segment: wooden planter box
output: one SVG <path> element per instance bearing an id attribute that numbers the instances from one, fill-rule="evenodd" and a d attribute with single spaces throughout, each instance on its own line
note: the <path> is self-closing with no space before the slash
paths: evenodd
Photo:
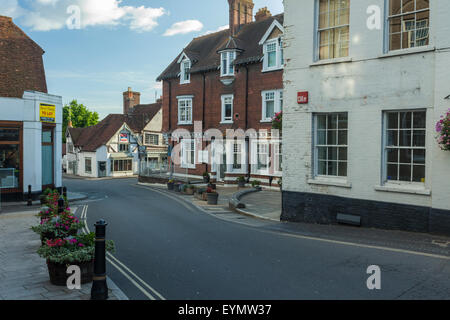
<path id="1" fill-rule="evenodd" d="M 94 267 L 94 261 L 77 263 L 67 264 L 59 264 L 51 262 L 47 260 L 48 271 L 49 273 L 50 281 L 53 285 L 60 286 L 67 286 L 67 280 L 70 275 L 67 274 L 67 267 L 70 265 L 78 265 L 81 270 L 81 284 L 89 283 L 93 281 Z"/>

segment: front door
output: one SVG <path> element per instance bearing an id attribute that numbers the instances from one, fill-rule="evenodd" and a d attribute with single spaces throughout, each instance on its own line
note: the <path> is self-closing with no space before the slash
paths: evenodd
<path id="1" fill-rule="evenodd" d="M 107 173 L 106 172 L 106 162 L 98 162 L 98 176 L 99 178 L 104 177 L 106 177 Z"/>
<path id="2" fill-rule="evenodd" d="M 54 187 L 54 127 L 43 127 L 42 130 L 42 182 L 43 190 L 48 187 Z"/>

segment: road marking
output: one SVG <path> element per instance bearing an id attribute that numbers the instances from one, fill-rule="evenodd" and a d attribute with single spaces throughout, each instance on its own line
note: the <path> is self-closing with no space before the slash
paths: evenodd
<path id="1" fill-rule="evenodd" d="M 121 273 L 146 296 L 151 300 L 156 300 L 158 298 L 161 300 L 166 300 L 162 295 L 148 284 L 141 278 L 134 273 L 134 272 L 118 259 L 114 256 L 111 253 L 107 252 L 106 260 L 112 265 Z M 81 220 L 85 223 L 85 227 L 82 230 L 86 233 L 91 233 L 87 223 L 87 217 L 88 205 L 84 205 L 82 211 L 81 216 Z M 136 282 L 130 275 L 126 273 L 123 269 L 125 269 L 129 273 L 137 279 L 140 283 Z M 143 288 L 140 284 L 147 288 L 157 297 L 156 299 L 153 295 Z"/>
<path id="2" fill-rule="evenodd" d="M 319 238 L 317 237 L 305 236 L 283 232 L 268 230 L 260 229 L 245 223 L 235 222 L 252 228 L 257 231 L 290 237 L 298 238 L 301 239 L 317 241 L 342 245 L 372 249 L 401 253 L 419 256 L 422 256 L 446 260 L 450 260 L 450 256 L 441 255 L 415 251 L 403 249 L 399 249 L 387 247 L 373 245 L 369 245 L 351 242 L 335 240 Z M 178 201 L 186 201 L 179 198 L 177 199 L 173 196 L 162 191 L 151 188 L 141 187 L 149 190 L 154 191 Z M 195 206 L 199 209 L 211 216 L 224 221 L 232 222 L 232 220 L 222 218 L 218 215 L 213 214 L 202 208 Z"/>

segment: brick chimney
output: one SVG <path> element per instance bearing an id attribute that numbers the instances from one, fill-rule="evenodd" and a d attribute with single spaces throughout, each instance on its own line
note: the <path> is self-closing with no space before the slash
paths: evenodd
<path id="1" fill-rule="evenodd" d="M 264 8 L 259 9 L 255 16 L 255 21 L 257 21 L 257 22 L 270 17 L 272 16 L 271 12 L 266 8 L 268 7 L 264 7 Z"/>
<path id="2" fill-rule="evenodd" d="M 138 92 L 133 92 L 130 86 L 127 91 L 123 93 L 123 102 L 124 100 L 123 109 L 123 113 L 125 114 L 129 114 L 135 106 L 140 104 L 140 95 L 142 95 Z"/>
<path id="3" fill-rule="evenodd" d="M 254 5 L 253 0 L 228 0 L 229 4 L 229 24 L 231 36 L 235 36 L 239 31 L 241 26 L 253 21 L 253 11 Z"/>

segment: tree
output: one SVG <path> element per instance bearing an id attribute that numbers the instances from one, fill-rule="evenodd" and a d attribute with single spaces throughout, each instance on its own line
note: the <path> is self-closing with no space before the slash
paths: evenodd
<path id="1" fill-rule="evenodd" d="M 77 100 L 72 100 L 69 104 L 64 106 L 63 111 L 63 143 L 65 143 L 66 138 L 65 136 L 68 125 L 70 119 L 72 122 L 73 127 L 78 128 L 83 128 L 96 125 L 98 123 L 99 117 L 98 113 L 96 112 L 89 111 L 87 107 L 82 104 L 78 104 Z"/>

